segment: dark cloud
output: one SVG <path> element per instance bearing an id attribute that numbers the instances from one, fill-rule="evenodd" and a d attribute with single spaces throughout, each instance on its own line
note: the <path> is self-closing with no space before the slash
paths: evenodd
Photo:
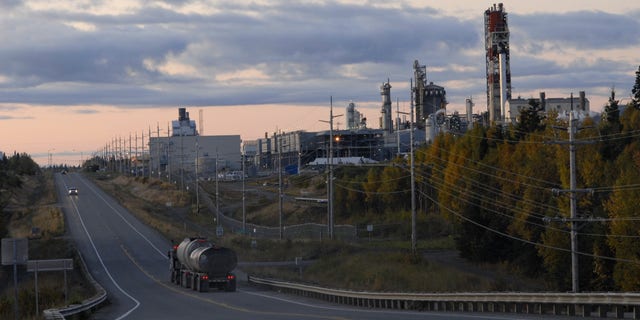
<path id="1" fill-rule="evenodd" d="M 511 28 L 520 41 L 534 44 L 530 46 L 537 53 L 541 52 L 541 46 L 536 46 L 535 43 L 549 43 L 553 45 L 552 49 L 560 51 L 564 48 L 589 49 L 598 48 L 621 48 L 635 46 L 640 42 L 640 21 L 637 16 L 612 14 L 598 11 L 579 11 L 559 14 L 510 15 L 509 22 Z"/>
<path id="2" fill-rule="evenodd" d="M 0 102 L 31 103 L 61 105 L 106 104 L 136 106 L 217 105 L 278 103 L 324 103 L 330 94 L 345 100 L 374 101 L 379 99 L 379 85 L 386 80 L 406 82 L 413 76 L 412 64 L 416 59 L 427 66 L 429 80 L 439 84 L 451 81 L 466 82 L 464 88 L 448 87 L 449 101 L 461 104 L 468 95 L 485 96 L 482 11 L 474 21 L 462 20 L 427 7 L 423 9 L 409 8 L 392 9 L 361 5 L 274 2 L 267 5 L 237 3 L 230 1 L 216 5 L 218 10 L 216 14 L 196 13 L 185 14 L 149 4 L 137 11 L 119 15 L 95 15 L 57 10 L 30 12 L 24 6 L 0 22 L 6 36 L 0 51 L 0 75 L 6 79 L 0 85 Z M 639 12 L 626 16 L 581 11 L 563 14 L 510 15 L 512 47 L 512 75 L 515 87 L 528 91 L 556 85 L 590 86 L 611 81 L 630 71 L 615 61 L 575 62 L 567 66 L 538 58 L 547 50 L 615 48 L 638 44 Z M 170 75 L 148 65 L 163 65 L 170 57 L 203 73 L 198 75 Z M 239 73 L 252 69 L 270 77 L 256 82 L 232 78 L 223 81 L 220 76 Z M 186 0 L 165 0 L 164 3 L 180 7 L 191 3 Z M 392 94 L 406 101 L 409 94 L 392 88 Z M 597 76 L 606 68 L 611 72 L 605 76 Z M 13 7 L 21 6 L 19 1 L 13 1 Z"/>

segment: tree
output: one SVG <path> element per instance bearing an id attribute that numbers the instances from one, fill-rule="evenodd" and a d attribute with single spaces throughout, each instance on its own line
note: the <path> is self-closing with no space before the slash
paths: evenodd
<path id="1" fill-rule="evenodd" d="M 368 170 L 366 181 L 362 183 L 362 188 L 365 194 L 364 198 L 365 206 L 367 213 L 380 214 L 383 212 L 382 203 L 377 193 L 380 183 L 380 172 L 379 168 L 372 167 Z"/>
<path id="2" fill-rule="evenodd" d="M 22 182 L 21 175 L 35 175 L 40 173 L 40 167 L 34 162 L 30 156 L 24 153 L 15 153 L 12 157 L 8 158 L 5 154 L 0 160 L 0 210 L 6 206 L 9 200 L 16 190 L 22 188 Z"/>
<path id="3" fill-rule="evenodd" d="M 615 99 L 615 90 L 611 90 L 611 95 L 606 106 L 605 106 L 602 118 L 606 123 L 607 125 L 612 126 L 619 126 L 620 122 L 620 114 L 618 105 L 619 101 Z"/>
<path id="4" fill-rule="evenodd" d="M 545 117 L 542 113 L 542 108 L 539 102 L 534 99 L 530 99 L 527 107 L 523 108 L 520 112 L 518 118 L 518 122 L 516 128 L 518 131 L 517 135 L 519 139 L 523 139 L 527 134 L 537 131 L 544 130 L 545 126 L 543 122 Z"/>
<path id="5" fill-rule="evenodd" d="M 622 125 L 620 121 L 619 101 L 615 99 L 615 91 L 611 90 L 611 95 L 602 115 L 602 120 L 600 128 L 603 138 L 600 144 L 600 152 L 605 159 L 612 160 L 616 158 L 624 148 L 625 141 L 618 136 L 622 129 Z"/>
<path id="6" fill-rule="evenodd" d="M 621 187 L 614 191 L 606 205 L 609 217 L 613 219 L 610 225 L 610 234 L 608 241 L 617 259 L 614 269 L 613 279 L 620 288 L 625 291 L 640 291 L 640 279 L 636 276 L 640 271 L 640 266 L 632 261 L 637 261 L 640 251 L 640 242 L 630 236 L 638 236 L 640 228 L 639 216 L 637 208 L 640 191 L 636 188 L 622 188 L 634 184 L 640 179 L 640 144 L 634 142 L 626 148 L 617 160 L 619 175 L 615 185 Z"/>
<path id="7" fill-rule="evenodd" d="M 631 106 L 636 109 L 640 109 L 640 66 L 639 66 L 637 71 L 636 72 L 636 77 L 634 85 L 632 89 L 632 99 L 630 103 Z"/>

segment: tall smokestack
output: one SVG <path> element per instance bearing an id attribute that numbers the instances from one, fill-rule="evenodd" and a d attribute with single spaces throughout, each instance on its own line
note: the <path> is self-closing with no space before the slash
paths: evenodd
<path id="1" fill-rule="evenodd" d="M 381 85 L 380 90 L 381 88 L 382 103 L 383 101 L 381 112 L 381 128 L 389 133 L 393 133 L 393 128 L 391 104 L 390 93 L 391 86 L 389 80 Z"/>
<path id="2" fill-rule="evenodd" d="M 511 99 L 511 84 L 510 61 L 509 38 L 509 32 L 507 20 L 507 15 L 502 4 L 494 5 L 485 11 L 484 19 L 485 27 L 485 44 L 486 58 L 487 106 L 489 114 L 489 120 L 491 123 L 502 120 L 505 117 L 502 102 Z"/>
<path id="3" fill-rule="evenodd" d="M 472 98 L 467 98 L 465 102 L 466 108 L 466 112 L 468 128 L 471 129 L 473 125 L 473 108 L 474 104 L 472 100 Z"/>
<path id="4" fill-rule="evenodd" d="M 499 54 L 499 65 L 500 77 L 499 81 L 500 85 L 500 99 L 501 119 L 503 124 L 505 124 L 507 119 L 506 104 L 507 99 L 506 76 L 506 54 L 504 51 Z"/>

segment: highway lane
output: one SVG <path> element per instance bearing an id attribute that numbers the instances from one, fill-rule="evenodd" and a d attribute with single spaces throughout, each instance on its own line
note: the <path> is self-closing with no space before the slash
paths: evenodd
<path id="1" fill-rule="evenodd" d="M 68 233 L 82 253 L 93 276 L 107 291 L 109 304 L 94 314 L 93 319 L 431 319 L 435 320 L 458 319 L 540 319 L 524 315 L 453 313 L 432 313 L 378 310 L 345 306 L 268 291 L 246 285 L 246 279 L 238 279 L 238 292 L 215 291 L 200 293 L 174 285 L 169 282 L 169 266 L 167 252 L 171 244 L 162 235 L 139 221 L 111 197 L 81 175 L 74 173 L 64 175 L 56 174 L 56 184 L 60 201 L 65 214 Z M 76 197 L 67 195 L 68 186 L 78 187 L 79 193 Z"/>

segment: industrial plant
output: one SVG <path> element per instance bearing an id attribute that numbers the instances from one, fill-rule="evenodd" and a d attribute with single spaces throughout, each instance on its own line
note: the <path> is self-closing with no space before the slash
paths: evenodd
<path id="1" fill-rule="evenodd" d="M 195 121 L 190 119 L 186 108 L 179 108 L 178 119 L 173 121 L 163 138 L 158 127 L 155 136 L 150 130 L 148 142 L 148 155 L 135 158 L 135 167 L 142 167 L 159 176 L 184 177 L 185 174 L 206 177 L 242 170 L 250 175 L 282 169 L 291 174 L 299 172 L 302 168 L 321 169 L 329 163 L 356 165 L 367 164 L 390 160 L 408 153 L 412 140 L 414 145 L 431 143 L 440 133 L 462 134 L 474 126 L 507 125 L 517 123 L 521 110 L 529 107 L 533 103 L 537 105 L 539 112 L 557 112 L 560 117 L 573 113 L 581 119 L 590 113 L 589 102 L 584 91 L 579 92 L 578 98 L 547 98 L 545 93 L 541 91 L 538 98 L 512 98 L 512 76 L 510 68 L 510 36 L 506 9 L 501 2 L 488 8 L 484 13 L 484 26 L 486 81 L 486 111 L 474 110 L 475 102 L 470 98 L 466 98 L 464 113 L 447 111 L 446 89 L 427 77 L 427 66 L 415 60 L 413 64 L 413 77 L 411 81 L 411 114 L 394 110 L 391 95 L 392 86 L 389 78 L 380 85 L 381 104 L 379 118 L 371 125 L 359 110 L 353 100 L 343 107 L 347 126 L 343 129 L 334 129 L 332 122 L 328 130 L 318 132 L 296 131 L 265 132 L 263 138 L 242 141 L 240 135 L 227 135 L 205 136 L 199 134 Z M 117 146 L 105 149 L 105 158 L 109 158 L 109 151 L 119 150 Z"/>

